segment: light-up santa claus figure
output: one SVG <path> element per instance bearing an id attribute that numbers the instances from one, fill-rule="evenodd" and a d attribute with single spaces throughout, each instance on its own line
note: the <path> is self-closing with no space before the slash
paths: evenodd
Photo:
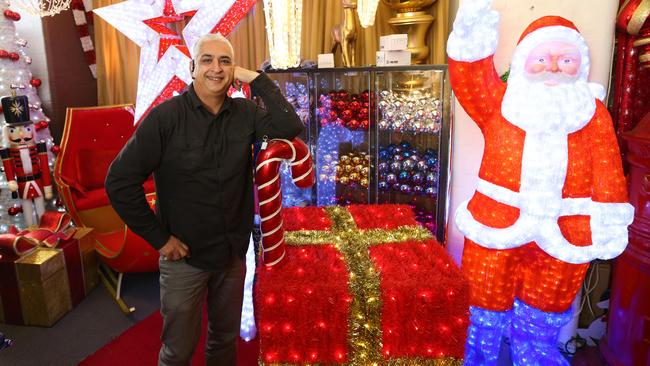
<path id="1" fill-rule="evenodd" d="M 622 252 L 627 244 L 627 227 L 633 219 L 633 208 L 629 204 L 619 151 L 611 119 L 604 105 L 597 97 L 603 97 L 603 89 L 587 82 L 590 64 L 588 46 L 574 24 L 562 17 L 548 16 L 534 21 L 523 33 L 514 52 L 507 84 L 499 78 L 493 63 L 498 37 L 498 13 L 490 9 L 491 0 L 466 0 L 459 9 L 447 47 L 451 83 L 459 102 L 483 132 L 485 147 L 476 191 L 470 200 L 460 205 L 454 221 L 465 237 L 462 268 L 470 282 L 471 323 L 466 344 L 465 365 L 496 365 L 503 332 L 510 327 L 512 359 L 515 365 L 568 365 L 556 345 L 559 329 L 571 320 L 571 306 L 591 260 L 613 258 Z"/>
<path id="2" fill-rule="evenodd" d="M 3 148 L 0 152 L 2 159 L 9 190 L 14 198 L 20 198 L 26 226 L 36 223 L 33 216 L 35 210 L 38 221 L 45 211 L 44 199 L 52 199 L 52 187 L 45 142 L 34 143 L 34 126 L 30 120 L 28 100 L 26 96 L 10 96 L 1 99 L 6 125 L 4 129 L 4 135 L 7 141 L 8 148 Z"/>

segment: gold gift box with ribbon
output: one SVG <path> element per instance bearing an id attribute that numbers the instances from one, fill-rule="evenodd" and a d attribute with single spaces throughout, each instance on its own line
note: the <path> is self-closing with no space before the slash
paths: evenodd
<path id="1" fill-rule="evenodd" d="M 62 250 L 47 248 L 38 248 L 30 253 L 18 259 L 15 263 L 17 276 L 20 292 L 20 299 L 23 315 L 24 325 L 51 326 L 72 309 L 70 290 Z"/>

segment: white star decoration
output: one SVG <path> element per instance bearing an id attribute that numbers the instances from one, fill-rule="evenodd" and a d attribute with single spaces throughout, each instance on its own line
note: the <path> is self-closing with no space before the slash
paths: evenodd
<path id="1" fill-rule="evenodd" d="M 160 102 L 182 91 L 191 81 L 189 67 L 192 46 L 200 36 L 211 32 L 228 11 L 236 4 L 235 0 L 128 0 L 120 3 L 96 9 L 94 12 L 121 32 L 128 38 L 141 47 L 135 116 L 134 122 L 138 123 L 151 108 Z M 174 22 L 193 14 L 195 14 L 183 30 L 183 38 L 163 24 Z M 161 42 L 165 45 L 162 49 Z"/>

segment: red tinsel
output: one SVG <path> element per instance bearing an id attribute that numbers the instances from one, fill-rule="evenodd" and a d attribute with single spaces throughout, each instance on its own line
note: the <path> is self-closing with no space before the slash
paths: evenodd
<path id="1" fill-rule="evenodd" d="M 414 357 L 463 357 L 465 339 L 468 323 L 469 288 L 461 273 L 440 244 L 433 240 L 415 241 L 374 246 L 370 248 L 370 256 L 381 274 L 381 288 L 383 305 L 382 316 L 383 346 L 382 351 L 385 357 L 397 358 Z"/>
<path id="2" fill-rule="evenodd" d="M 289 208 L 284 208 L 282 213 L 284 226 L 285 231 L 312 230 L 326 230 L 330 229 L 332 224 L 323 207 L 293 207 Z"/>
<path id="3" fill-rule="evenodd" d="M 340 254 L 332 245 L 302 247 L 286 247 L 286 259 L 277 267 L 258 266 L 255 302 L 260 340 L 261 358 L 265 363 L 281 362 L 304 363 L 308 362 L 331 363 L 345 362 L 346 358 L 349 305 L 352 298 L 348 290 L 348 272 Z"/>
<path id="4" fill-rule="evenodd" d="M 419 224 L 415 219 L 415 215 L 410 207 L 405 205 L 398 205 L 387 204 L 383 205 L 352 205 L 348 206 L 348 210 L 352 215 L 358 228 L 363 229 L 379 228 L 384 229 L 395 229 L 401 226 L 418 226 Z"/>
<path id="5" fill-rule="evenodd" d="M 255 297 L 260 339 L 261 360 L 266 363 L 321 363 L 325 364 L 350 362 L 348 330 L 351 302 L 355 300 L 349 289 L 349 271 L 343 255 L 333 245 L 323 244 L 313 245 L 288 246 L 285 260 L 277 267 L 258 266 Z M 369 249 L 370 258 L 380 275 L 382 338 L 382 354 L 386 362 L 390 359 L 462 357 L 468 323 L 469 288 L 460 271 L 436 240 L 411 240 L 373 245 Z M 410 208 L 404 205 L 356 205 L 347 207 L 358 228 L 389 230 L 404 226 L 414 227 L 417 223 Z M 285 231 L 301 231 L 306 234 L 314 234 L 332 229 L 333 223 L 323 207 L 294 208 L 282 210 Z"/>

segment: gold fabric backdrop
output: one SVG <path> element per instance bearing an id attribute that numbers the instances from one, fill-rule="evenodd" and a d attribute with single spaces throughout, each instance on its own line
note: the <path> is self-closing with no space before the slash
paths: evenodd
<path id="1" fill-rule="evenodd" d="M 139 47 L 97 16 L 94 19 L 97 65 L 98 103 L 102 105 L 129 103 L 135 103 L 139 63 Z M 331 29 L 343 20 L 343 9 L 339 0 L 303 0 L 303 10 L 301 51 L 302 58 L 316 61 L 318 53 L 330 53 L 332 45 Z M 258 69 L 263 61 L 269 58 L 263 9 L 263 2 L 259 0 L 249 14 L 228 37 L 235 48 L 235 62 L 244 67 L 251 69 Z M 355 46 L 358 66 L 375 64 L 375 53 L 378 48 L 380 36 L 394 33 L 387 21 L 395 13 L 380 1 L 378 8 L 374 26 L 363 29 L 357 21 L 357 38 Z M 445 43 L 449 30 L 449 0 L 438 0 L 427 12 L 434 17 L 434 21 L 428 32 L 428 45 L 431 50 L 427 63 L 445 63 Z M 123 1 L 121 0 L 93 0 L 94 9 Z M 335 56 L 336 65 L 341 65 L 340 49 Z"/>

